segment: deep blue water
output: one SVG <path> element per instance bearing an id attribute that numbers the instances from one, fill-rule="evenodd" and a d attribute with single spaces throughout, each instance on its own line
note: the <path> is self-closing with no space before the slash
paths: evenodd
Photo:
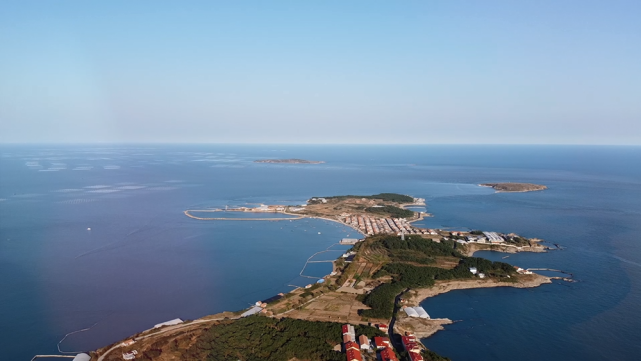
<path id="1" fill-rule="evenodd" d="M 638 359 L 641 349 L 641 147 L 478 146 L 231 146 L 196 145 L 192 146 L 2 146 L 0 150 L 0 342 L 3 360 L 29 360 L 34 354 L 55 353 L 57 342 L 67 333 L 94 325 L 91 330 L 69 336 L 61 346 L 66 350 L 92 350 L 174 317 L 191 319 L 225 310 L 238 310 L 256 301 L 314 280 L 298 276 L 307 258 L 355 232 L 336 223 L 309 219 L 294 221 L 199 221 L 184 217 L 183 210 L 254 204 L 299 204 L 313 196 L 398 192 L 428 199 L 427 210 L 435 216 L 423 222 L 430 227 L 468 228 L 517 233 L 563 245 L 565 250 L 541 254 L 504 255 L 486 252 L 482 256 L 526 267 L 548 267 L 572 272 L 579 283 L 557 282 L 534 289 L 500 288 L 456 291 L 427 300 L 424 304 L 431 316 L 460 320 L 425 341 L 429 348 L 457 360 L 497 360 Z M 478 182 L 519 181 L 547 184 L 548 191 L 498 195 Z M 312 165 L 255 164 L 253 159 L 278 157 L 326 160 L 326 164 Z M 304 276 L 322 276 L 330 271 L 327 263 L 312 263 L 305 269 Z M 313 259 L 322 260 L 338 256 L 344 247 L 334 247 Z"/>

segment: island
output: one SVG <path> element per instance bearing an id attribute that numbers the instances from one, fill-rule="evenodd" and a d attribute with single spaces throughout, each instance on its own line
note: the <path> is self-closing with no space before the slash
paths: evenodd
<path id="1" fill-rule="evenodd" d="M 319 164 L 326 163 L 323 161 L 318 161 L 299 159 L 263 159 L 261 160 L 256 160 L 253 162 L 258 163 L 263 163 L 284 164 Z"/>
<path id="2" fill-rule="evenodd" d="M 362 234 L 362 238 L 344 239 L 329 248 L 342 244 L 352 246 L 334 261 L 331 273 L 304 286 L 257 302 L 248 309 L 211 315 L 195 320 L 172 320 L 91 353 L 91 360 L 110 361 L 125 359 L 148 360 L 259 360 L 277 361 L 300 360 L 449 360 L 422 346 L 420 340 L 433 334 L 453 321 L 446 318 L 432 318 L 420 304 L 424 299 L 455 289 L 494 287 L 537 287 L 554 279 L 520 267 L 471 256 L 476 249 L 492 249 L 503 252 L 546 251 L 538 239 L 530 239 L 511 233 L 507 234 L 480 230 L 460 231 L 421 228 L 411 225 L 425 215 L 406 208 L 426 204 L 423 199 L 392 193 L 382 193 L 368 196 L 353 195 L 310 198 L 303 206 L 270 205 L 232 210 L 247 212 L 276 212 L 327 219 L 347 225 Z M 189 216 L 196 219 L 215 220 L 222 218 L 202 218 Z"/>
<path id="3" fill-rule="evenodd" d="M 494 188 L 498 192 L 525 192 L 538 191 L 547 189 L 548 186 L 529 183 L 517 183 L 508 182 L 504 183 L 488 183 L 480 184 L 480 186 L 486 187 L 490 187 Z"/>

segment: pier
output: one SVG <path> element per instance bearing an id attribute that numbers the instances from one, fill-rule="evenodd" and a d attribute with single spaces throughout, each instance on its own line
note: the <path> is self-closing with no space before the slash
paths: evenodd
<path id="1" fill-rule="evenodd" d="M 572 278 L 574 277 L 572 273 L 560 270 L 555 269 L 543 268 L 528 268 L 527 271 L 547 271 L 560 273 L 566 275 L 570 276 L 568 277 L 556 276 L 550 277 L 548 278 L 553 279 L 562 280 L 568 282 L 577 282 Z"/>
<path id="2" fill-rule="evenodd" d="M 315 253 L 313 255 L 308 258 L 299 274 L 300 276 L 313 279 L 323 279 L 323 277 L 316 277 L 304 275 L 303 273 L 309 263 L 332 263 L 335 261 L 333 260 L 311 261 L 311 259 L 319 254 L 323 254 L 322 253 L 334 251 L 343 252 L 342 250 L 332 250 L 331 248 L 340 244 L 336 243 L 335 243 L 331 245 L 326 249 Z"/>
<path id="3" fill-rule="evenodd" d="M 280 218 L 274 218 L 270 217 L 260 218 L 255 217 L 247 218 L 220 217 L 200 217 L 190 214 L 190 212 L 223 212 L 223 210 L 217 209 L 213 210 L 187 210 L 183 213 L 188 217 L 199 220 L 212 220 L 235 221 L 275 221 L 298 220 L 306 217 L 305 216 L 299 215 L 292 215 L 292 217 Z M 250 212 L 252 211 L 246 211 L 230 210 L 230 212 Z M 292 214 L 281 212 L 270 212 L 273 213 L 280 213 L 290 215 Z M 251 213 L 264 213 L 266 212 L 256 211 Z"/>
<path id="4" fill-rule="evenodd" d="M 529 268 L 526 270 L 531 271 L 548 271 L 561 273 L 573 276 L 573 274 L 569 272 L 564 271 L 555 269 L 543 268 Z"/>

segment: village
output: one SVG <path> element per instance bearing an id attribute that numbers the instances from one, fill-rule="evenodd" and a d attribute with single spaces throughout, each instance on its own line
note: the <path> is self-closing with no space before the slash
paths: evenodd
<path id="1" fill-rule="evenodd" d="M 374 217 L 367 215 L 357 215 L 343 214 L 337 218 L 340 222 L 358 230 L 367 235 L 386 234 L 416 234 L 437 235 L 437 232 L 433 230 L 417 228 L 412 226 L 408 220 L 404 218 L 384 218 Z"/>
<path id="2" fill-rule="evenodd" d="M 355 333 L 354 328 L 351 324 L 344 324 L 342 327 L 342 336 L 343 338 L 342 349 L 346 356 L 346 361 L 382 360 L 380 361 L 398 361 L 398 358 L 388 337 L 382 336 L 374 336 L 371 340 L 365 335 L 360 335 L 357 340 Z M 408 354 L 411 361 L 423 361 L 424 359 L 421 354 L 422 350 L 420 343 L 415 336 L 408 332 L 401 337 L 403 348 Z M 376 327 L 383 332 L 388 333 L 388 326 L 385 324 L 377 324 Z"/>

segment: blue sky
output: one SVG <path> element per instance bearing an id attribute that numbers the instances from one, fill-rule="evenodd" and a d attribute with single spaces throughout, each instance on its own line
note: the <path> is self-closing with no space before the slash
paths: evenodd
<path id="1" fill-rule="evenodd" d="M 0 5 L 0 142 L 215 142 L 238 143 L 424 143 L 641 144 L 641 1 L 374 1 L 112 1 L 104 2 L 66 1 L 3 1 Z"/>

